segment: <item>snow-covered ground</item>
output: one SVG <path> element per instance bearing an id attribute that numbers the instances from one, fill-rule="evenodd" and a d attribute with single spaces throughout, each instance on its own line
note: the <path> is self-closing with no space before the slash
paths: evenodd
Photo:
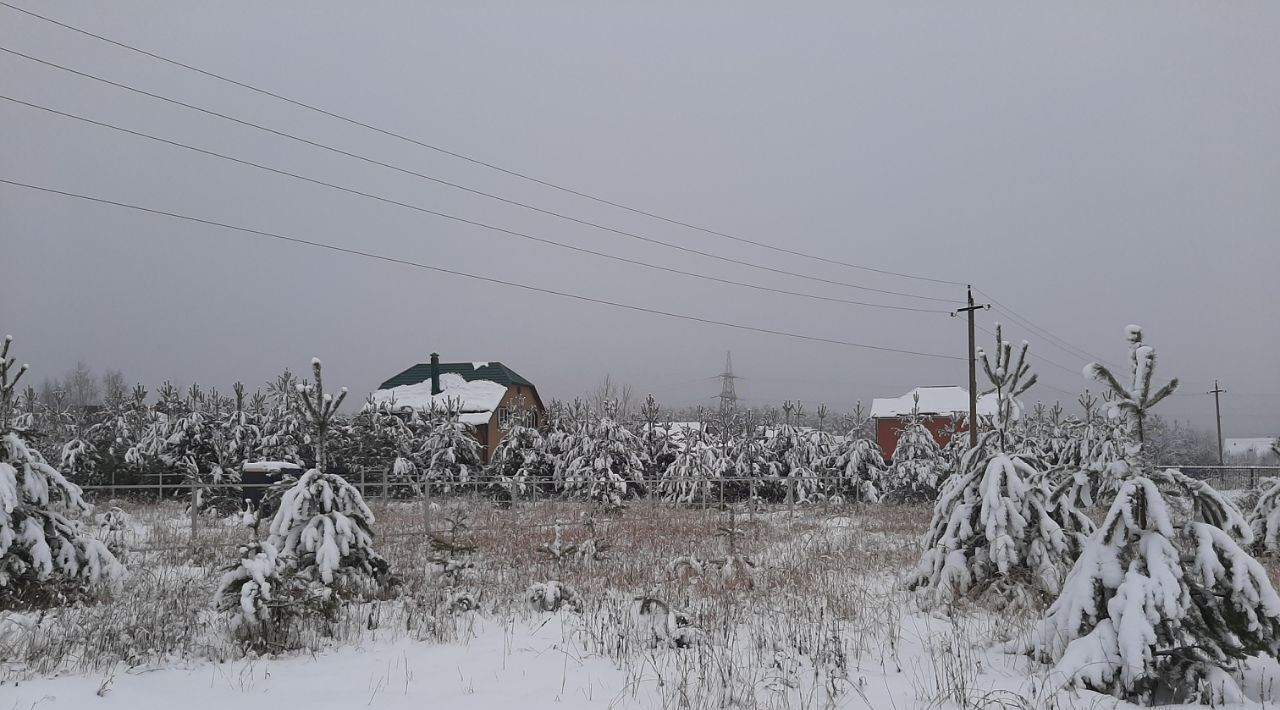
<path id="1" fill-rule="evenodd" d="M 611 554 L 596 562 L 545 559 L 535 548 L 551 540 L 550 531 L 502 526 L 575 518 L 569 508 L 475 512 L 475 574 L 447 583 L 424 575 L 420 539 L 409 534 L 380 541 L 406 581 L 400 598 L 354 607 L 329 637 L 306 638 L 301 649 L 247 658 L 227 636 L 225 624 L 206 605 L 219 563 L 174 551 L 130 558 L 134 574 L 121 598 L 99 607 L 0 617 L 0 710 L 181 708 L 211 710 L 263 702 L 321 710 L 357 708 L 1132 708 L 1098 694 L 1059 691 L 1044 667 L 1024 655 L 1003 653 L 998 644 L 1025 637 L 1035 617 L 1026 610 L 999 608 L 999 599 L 928 612 L 898 582 L 915 558 L 928 510 L 877 506 L 859 509 L 811 507 L 738 516 L 734 549 L 760 566 L 753 584 L 712 575 L 676 580 L 668 563 L 680 553 L 706 561 L 727 552 L 728 542 L 713 532 L 727 523 L 722 513 L 689 509 L 631 510 L 611 524 L 597 520 L 595 533 L 612 542 Z M 650 628 L 636 621 L 636 596 L 653 595 L 686 610 L 705 641 L 688 649 L 653 642 Z M 524 603 L 524 586 L 553 576 L 573 585 L 585 600 L 583 611 L 537 612 Z M 128 534 L 139 544 L 152 543 L 184 520 L 176 509 L 135 510 Z M 1274 663 L 1250 667 L 1244 686 L 1251 703 L 1227 707 L 1259 707 L 1280 678 Z M 385 530 L 407 530 L 422 513 L 412 504 L 390 504 L 378 511 Z M 460 589 L 477 595 L 479 611 L 446 611 L 438 601 Z M 566 543 L 578 543 L 586 531 L 569 525 L 562 534 Z M 210 535 L 240 535 L 236 529 L 210 525 Z"/>

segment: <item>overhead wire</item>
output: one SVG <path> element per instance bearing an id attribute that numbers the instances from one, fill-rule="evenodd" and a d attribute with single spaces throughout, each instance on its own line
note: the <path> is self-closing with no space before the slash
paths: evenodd
<path id="1" fill-rule="evenodd" d="M 1 0 L 0 5 L 40 20 L 138 54 L 314 112 L 359 127 L 492 170 L 585 199 L 678 226 L 757 247 L 825 263 L 886 275 L 953 286 L 962 286 L 962 283 L 851 263 L 829 257 L 786 248 L 708 228 L 672 218 L 565 186 L 487 161 L 417 139 L 266 89 L 92 32 Z"/>
<path id="2" fill-rule="evenodd" d="M 263 164 L 84 116 L 1 94 L 0 99 L 41 111 L 168 145 L 332 189 L 503 234 L 602 258 L 669 273 L 752 289 L 824 301 L 875 308 L 941 314 L 949 311 L 908 306 L 872 303 L 777 288 L 688 271 L 599 251 L 522 232 L 447 213 Z M 833 281 L 828 283 L 863 288 L 856 285 Z"/>
<path id="3" fill-rule="evenodd" d="M 1 0 L 0 5 L 33 18 L 129 51 L 310 111 L 445 155 L 572 195 L 667 223 L 757 247 L 816 261 L 891 276 L 960 287 L 961 282 L 866 266 L 746 238 L 672 218 L 647 210 L 601 197 L 433 144 L 316 106 L 310 103 L 171 58 L 58 20 Z M 1024 326 L 1042 335 L 1048 344 L 1074 356 L 1115 365 L 1086 351 L 1027 318 L 980 289 L 975 289 L 1010 317 L 1020 320 Z M 580 220 L 515 202 L 531 209 L 576 221 Z M 926 298 L 918 295 L 897 293 L 911 297 Z M 938 302 L 951 302 L 947 299 L 933 298 Z M 164 101 L 170 99 L 149 94 Z M 196 110 L 205 109 L 187 105 Z"/>
<path id="4" fill-rule="evenodd" d="M 0 177 L 0 183 L 81 200 L 202 224 L 349 255 L 453 275 L 505 286 L 638 312 L 759 333 L 855 348 L 912 355 L 937 359 L 963 360 L 958 356 L 848 341 L 717 320 L 587 296 L 571 292 L 535 286 L 519 282 L 437 266 L 371 252 L 281 234 L 178 213 L 24 182 Z"/>
<path id="5" fill-rule="evenodd" d="M 212 116 L 323 150 L 429 181 L 472 194 L 617 235 L 709 258 L 789 276 L 894 296 L 949 303 L 953 300 L 818 278 L 809 275 L 754 263 L 684 246 L 601 224 L 498 195 L 359 154 L 186 102 L 43 59 L 0 45 L 1 52 L 127 91 Z M 864 306 L 938 313 L 947 311 L 870 303 L 819 296 L 769 288 L 775 292 Z M 715 280 L 750 287 L 756 286 L 722 279 Z M 676 269 L 677 273 L 691 274 Z"/>

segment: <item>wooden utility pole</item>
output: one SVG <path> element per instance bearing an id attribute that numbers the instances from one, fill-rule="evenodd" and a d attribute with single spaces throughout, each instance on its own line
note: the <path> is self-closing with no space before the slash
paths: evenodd
<path id="1" fill-rule="evenodd" d="M 970 448 L 976 448 L 978 443 L 977 422 L 977 397 L 975 325 L 974 311 L 991 308 L 990 304 L 975 305 L 971 286 L 967 286 L 967 306 L 955 310 L 950 314 L 954 317 L 962 313 L 967 313 L 968 321 L 968 354 L 969 376 L 969 432 Z"/>
<path id="2" fill-rule="evenodd" d="M 1224 465 L 1224 442 L 1222 434 L 1220 404 L 1220 394 L 1227 392 L 1220 387 L 1216 378 L 1214 384 L 1214 389 L 1206 393 L 1214 395 L 1215 402 L 1215 413 L 1217 429 L 1217 438 L 1219 458 L 1219 466 Z"/>

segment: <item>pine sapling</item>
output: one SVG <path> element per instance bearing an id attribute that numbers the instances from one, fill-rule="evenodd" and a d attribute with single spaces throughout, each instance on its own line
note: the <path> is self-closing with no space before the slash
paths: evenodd
<path id="1" fill-rule="evenodd" d="M 15 413 L 15 387 L 28 366 L 14 367 L 16 361 L 9 354 L 13 336 L 6 336 L 0 349 L 0 609 L 56 606 L 88 598 L 117 587 L 127 572 L 108 547 L 88 533 L 75 517 L 87 515 L 92 509 L 83 499 L 80 490 L 24 442 L 29 417 Z"/>

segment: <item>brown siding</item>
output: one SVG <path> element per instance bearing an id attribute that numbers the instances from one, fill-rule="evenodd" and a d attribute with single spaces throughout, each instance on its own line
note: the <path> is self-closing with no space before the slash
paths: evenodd
<path id="1" fill-rule="evenodd" d="M 512 384 L 508 386 L 506 393 L 495 410 L 486 426 L 482 427 L 476 427 L 477 437 L 485 448 L 483 454 L 485 462 L 489 460 L 493 449 L 500 441 L 503 435 L 498 423 L 499 411 L 509 406 L 514 406 L 523 395 L 526 407 L 533 409 L 537 412 L 537 423 L 540 428 L 546 424 L 546 410 L 534 386 Z"/>

